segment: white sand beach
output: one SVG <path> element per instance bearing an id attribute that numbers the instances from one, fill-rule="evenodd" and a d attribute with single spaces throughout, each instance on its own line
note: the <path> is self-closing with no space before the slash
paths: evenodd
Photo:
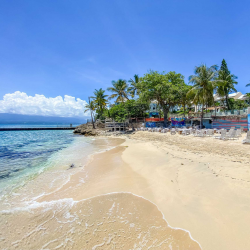
<path id="1" fill-rule="evenodd" d="M 199 138 L 157 133 L 139 132 L 133 134 L 111 139 L 116 147 L 108 151 L 94 155 L 87 165 L 83 168 L 74 169 L 68 182 L 49 192 L 43 174 L 39 176 L 39 189 L 44 190 L 44 194 L 35 198 L 35 202 L 29 207 L 17 212 L 6 211 L 1 214 L 0 226 L 5 229 L 1 232 L 1 248 L 14 249 L 145 249 L 188 249 L 221 250 L 250 249 L 250 231 L 248 227 L 250 220 L 249 208 L 250 202 L 249 145 L 242 145 L 240 141 L 221 141 L 210 138 Z M 29 184 L 30 188 L 24 188 L 25 192 L 31 189 L 34 182 Z"/>

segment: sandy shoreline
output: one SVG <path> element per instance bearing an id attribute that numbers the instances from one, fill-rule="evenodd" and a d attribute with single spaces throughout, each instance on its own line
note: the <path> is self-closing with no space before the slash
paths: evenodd
<path id="1" fill-rule="evenodd" d="M 156 204 L 163 213 L 171 226 L 184 228 L 190 231 L 193 237 L 201 244 L 202 248 L 211 250 L 220 249 L 234 250 L 235 249 L 250 249 L 250 230 L 248 226 L 250 219 L 249 209 L 250 207 L 250 198 L 249 149 L 248 145 L 242 145 L 241 140 L 237 141 L 219 141 L 212 138 L 200 138 L 188 137 L 177 135 L 143 132 L 138 132 L 130 136 L 126 143 L 128 147 L 123 153 L 122 158 L 134 171 L 144 177 L 148 184 L 149 193 L 145 192 L 141 195 L 150 200 Z"/>
<path id="2" fill-rule="evenodd" d="M 250 231 L 248 227 L 250 220 L 249 210 L 250 206 L 250 183 L 248 146 L 241 145 L 240 141 L 230 142 L 219 141 L 211 138 L 197 138 L 166 134 L 141 132 L 120 137 L 111 143 L 116 147 L 108 151 L 94 155 L 91 161 L 81 170 L 73 170 L 69 180 L 65 185 L 35 199 L 37 207 L 32 212 L 28 211 L 12 214 L 1 214 L 0 225 L 7 229 L 0 234 L 0 238 L 5 238 L 0 245 L 12 238 L 12 242 L 7 249 L 15 249 L 22 246 L 29 246 L 27 249 L 82 249 L 83 245 L 88 249 L 146 249 L 150 248 L 155 249 L 201 249 L 197 242 L 206 250 L 221 250 L 250 249 Z M 27 218 L 20 224 L 15 224 L 19 217 Z M 51 235 L 52 231 L 54 236 L 60 231 L 57 242 Z M 59 221 L 65 221 L 62 229 L 58 229 L 60 225 Z M 33 242 L 34 238 L 41 238 L 41 242 Z M 26 229 L 22 228 L 24 223 L 30 225 Z M 171 231 L 171 227 L 184 229 Z M 72 241 L 63 242 L 64 237 Z M 185 230 L 190 231 L 192 240 Z M 32 237 L 25 238 L 32 231 Z M 43 225 L 40 231 L 39 222 Z M 78 233 L 68 233 L 73 230 Z M 50 209 L 45 208 L 49 203 Z M 162 213 L 166 220 L 162 220 Z M 5 220 L 9 222 L 5 227 Z M 83 224 L 92 226 L 78 226 Z M 19 235 L 23 230 L 23 237 Z"/>

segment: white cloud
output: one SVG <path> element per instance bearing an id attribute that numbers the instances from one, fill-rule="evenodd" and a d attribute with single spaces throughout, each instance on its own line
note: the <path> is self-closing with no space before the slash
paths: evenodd
<path id="1" fill-rule="evenodd" d="M 84 112 L 87 102 L 83 100 L 71 96 L 65 95 L 64 98 L 62 96 L 58 96 L 54 98 L 48 98 L 43 95 L 36 94 L 35 96 L 29 96 L 23 92 L 17 91 L 10 94 L 5 94 L 2 101 L 0 99 L 0 113 L 9 113 L 16 114 L 35 115 L 47 116 L 70 117 L 86 117 L 90 115 Z"/>

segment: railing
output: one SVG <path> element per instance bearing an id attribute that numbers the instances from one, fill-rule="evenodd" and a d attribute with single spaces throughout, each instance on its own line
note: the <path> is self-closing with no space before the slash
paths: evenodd
<path id="1" fill-rule="evenodd" d="M 217 116 L 224 116 L 241 115 L 247 115 L 247 108 L 240 110 L 227 110 L 219 112 L 211 111 L 213 112 L 203 113 L 203 117 L 206 118 L 211 118 Z M 198 113 L 190 113 L 185 115 L 185 117 L 191 118 L 192 117 L 200 118 L 201 116 L 201 112 L 196 112 Z M 184 117 L 184 114 L 169 113 L 169 117 Z"/>

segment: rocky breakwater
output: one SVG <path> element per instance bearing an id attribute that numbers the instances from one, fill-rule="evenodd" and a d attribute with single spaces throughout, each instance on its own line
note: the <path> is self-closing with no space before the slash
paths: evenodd
<path id="1" fill-rule="evenodd" d="M 99 123 L 95 124 L 96 129 L 93 129 L 92 124 L 83 124 L 79 126 L 77 126 L 73 132 L 77 134 L 79 134 L 87 136 L 94 136 L 103 135 L 105 132 L 105 126 L 102 122 L 102 124 L 97 124 Z"/>

